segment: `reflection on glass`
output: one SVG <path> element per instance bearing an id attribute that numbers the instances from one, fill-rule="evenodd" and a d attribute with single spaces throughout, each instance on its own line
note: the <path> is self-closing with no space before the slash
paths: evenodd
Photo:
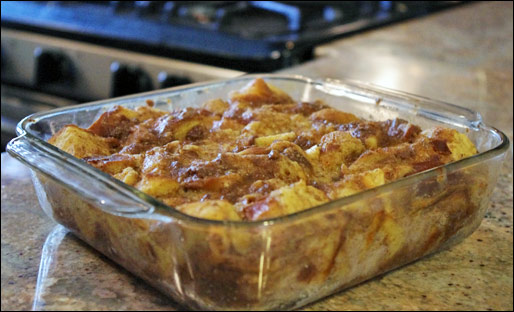
<path id="1" fill-rule="evenodd" d="M 142 281 L 104 257 L 99 253 L 82 242 L 61 225 L 56 225 L 49 234 L 43 246 L 32 308 L 32 310 L 145 310 L 177 310 L 177 305 Z"/>
<path id="2" fill-rule="evenodd" d="M 61 225 L 56 225 L 47 237 L 42 250 L 41 259 L 36 286 L 32 310 L 43 310 L 45 303 L 43 298 L 45 290 L 52 280 L 48 278 L 50 272 L 55 268 L 57 256 L 56 256 L 58 248 L 64 238 L 69 231 Z"/>

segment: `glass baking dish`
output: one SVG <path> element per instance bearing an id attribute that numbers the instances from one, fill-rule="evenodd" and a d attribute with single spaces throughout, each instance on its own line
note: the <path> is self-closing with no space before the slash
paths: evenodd
<path id="1" fill-rule="evenodd" d="M 183 305 L 193 309 L 220 310 L 271 310 L 296 308 L 408 263 L 461 241 L 478 227 L 486 211 L 509 141 L 503 133 L 484 124 L 479 114 L 461 107 L 353 81 L 314 80 L 298 76 L 274 75 L 249 75 L 235 79 L 190 85 L 59 109 L 30 116 L 20 122 L 17 129 L 19 136 L 8 144 L 7 151 L 32 169 L 35 188 L 42 207 L 48 215 L 105 255 Z M 290 94 L 292 98 L 302 101 L 322 100 L 336 108 L 370 120 L 383 120 L 396 117 L 405 119 L 426 129 L 435 126 L 454 128 L 467 134 L 477 147 L 479 154 L 462 160 L 415 174 L 397 181 L 286 216 L 253 222 L 205 220 L 186 215 L 174 209 L 47 143 L 48 139 L 65 125 L 72 123 L 86 128 L 109 108 L 117 104 L 134 109 L 152 99 L 156 108 L 167 110 L 198 106 L 210 99 L 226 98 L 230 91 L 239 89 L 259 76 Z"/>

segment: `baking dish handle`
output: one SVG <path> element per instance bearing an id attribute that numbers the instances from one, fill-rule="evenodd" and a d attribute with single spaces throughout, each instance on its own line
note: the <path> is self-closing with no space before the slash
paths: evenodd
<path id="1" fill-rule="evenodd" d="M 400 108 L 405 111 L 410 111 L 414 114 L 428 117 L 432 119 L 447 123 L 463 125 L 477 131 L 483 123 L 483 119 L 480 113 L 467 108 L 417 95 L 380 86 L 374 84 L 351 79 L 338 80 L 336 79 L 319 79 L 317 88 L 326 93 L 341 96 L 352 97 L 357 96 L 366 101 L 366 99 L 375 99 L 375 105 L 388 106 L 387 102 L 393 103 L 393 108 Z M 388 98 L 384 101 L 382 101 L 384 94 Z"/>
<path id="2" fill-rule="evenodd" d="M 56 182 L 63 184 L 62 180 L 66 182 L 65 186 L 106 212 L 127 217 L 141 216 L 141 214 L 151 214 L 154 209 L 154 205 L 148 203 L 131 190 L 127 189 L 105 174 L 99 173 L 93 168 L 89 171 L 82 168 L 74 164 L 81 161 L 68 154 L 57 149 L 57 148 L 45 146 L 29 138 L 25 132 L 23 134 L 9 142 L 6 149 L 9 154 L 29 167 L 34 171 L 38 173 L 42 173 Z M 142 197 L 146 196 L 142 193 Z"/>

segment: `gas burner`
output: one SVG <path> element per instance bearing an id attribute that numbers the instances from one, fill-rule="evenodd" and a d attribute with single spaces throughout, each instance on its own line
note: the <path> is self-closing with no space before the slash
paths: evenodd
<path id="1" fill-rule="evenodd" d="M 427 2 L 423 1 L 406 2 L 398 1 L 203 1 L 68 1 L 9 2 L 3 1 L 2 5 L 2 27 L 21 29 L 113 47 L 245 71 L 258 72 L 272 71 L 293 65 L 310 59 L 315 46 L 340 37 L 360 31 L 432 12 L 459 3 L 454 1 Z"/>

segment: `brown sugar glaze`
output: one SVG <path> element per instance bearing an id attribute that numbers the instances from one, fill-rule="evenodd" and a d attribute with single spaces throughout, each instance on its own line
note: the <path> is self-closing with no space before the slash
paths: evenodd
<path id="1" fill-rule="evenodd" d="M 187 214 L 203 218 L 223 220 L 255 220 L 271 218 L 292 213 L 389 182 L 475 154 L 476 149 L 466 136 L 451 129 L 439 128 L 422 131 L 419 127 L 401 119 L 378 121 L 368 121 L 351 114 L 334 109 L 320 101 L 298 102 L 285 93 L 258 78 L 244 89 L 230 94 L 228 100 L 215 99 L 203 104 L 201 108 L 187 108 L 170 112 L 153 109 L 153 103 L 133 110 L 117 106 L 101 115 L 87 130 L 67 125 L 49 141 L 101 170 L 153 196 Z M 81 143 L 73 138 L 81 135 Z"/>

